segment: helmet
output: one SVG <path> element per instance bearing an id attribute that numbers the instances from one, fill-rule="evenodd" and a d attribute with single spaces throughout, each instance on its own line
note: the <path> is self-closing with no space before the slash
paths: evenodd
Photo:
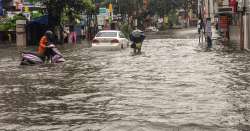
<path id="1" fill-rule="evenodd" d="M 53 35 L 53 32 L 49 30 L 48 29 L 45 33 L 45 37 L 46 35 L 48 37 Z"/>
<path id="2" fill-rule="evenodd" d="M 48 29 L 45 33 L 45 35 L 49 41 L 52 41 L 53 39 L 53 32 L 49 30 Z"/>

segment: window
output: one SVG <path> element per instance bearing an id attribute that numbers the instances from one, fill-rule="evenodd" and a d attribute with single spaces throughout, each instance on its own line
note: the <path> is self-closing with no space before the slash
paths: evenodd
<path id="1" fill-rule="evenodd" d="M 97 33 L 96 37 L 117 37 L 117 32 L 100 32 L 98 33 Z"/>

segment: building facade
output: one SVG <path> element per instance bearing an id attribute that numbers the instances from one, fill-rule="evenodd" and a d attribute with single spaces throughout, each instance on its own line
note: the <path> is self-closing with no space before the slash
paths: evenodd
<path id="1" fill-rule="evenodd" d="M 208 18 L 210 17 L 213 24 L 218 25 L 218 30 L 225 39 L 226 41 L 225 43 L 234 48 L 244 50 L 242 49 L 250 50 L 250 36 L 249 38 L 250 32 L 250 1 L 248 0 L 197 0 L 201 2 L 199 4 L 202 8 L 197 9 L 200 11 L 204 19 Z"/>

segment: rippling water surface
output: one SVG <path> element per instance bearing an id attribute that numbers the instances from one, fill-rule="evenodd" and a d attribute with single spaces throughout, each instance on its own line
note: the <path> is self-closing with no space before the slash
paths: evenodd
<path id="1" fill-rule="evenodd" d="M 19 55 L 16 48 L 0 49 L 0 130 L 34 131 L 41 130 L 51 130 L 98 131 L 214 131 L 250 131 L 250 68 L 250 54 L 246 53 L 237 53 L 216 51 L 206 52 L 200 50 L 195 39 L 155 39 L 153 40 L 146 40 L 142 55 L 132 56 L 130 49 L 119 51 L 91 51 L 87 48 L 66 46 L 60 49 L 67 59 L 66 63 L 56 65 L 26 66 L 19 66 Z"/>

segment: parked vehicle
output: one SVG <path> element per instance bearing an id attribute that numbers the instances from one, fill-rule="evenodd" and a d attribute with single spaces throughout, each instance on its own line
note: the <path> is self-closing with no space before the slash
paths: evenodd
<path id="1" fill-rule="evenodd" d="M 113 30 L 103 30 L 105 31 L 101 31 L 97 33 L 92 42 L 92 49 L 112 49 L 110 50 L 117 49 L 121 49 L 129 47 L 129 41 L 121 31 Z"/>
<path id="2" fill-rule="evenodd" d="M 35 65 L 42 64 L 46 62 L 45 58 L 42 58 L 44 57 L 38 55 L 37 53 L 31 52 L 22 52 L 21 57 L 21 61 L 20 65 Z M 62 55 L 59 51 L 55 46 L 56 45 L 51 44 L 47 47 L 46 51 L 47 50 L 49 54 L 49 59 L 48 61 L 52 63 L 58 63 L 65 62 L 65 60 Z"/>
<path id="3" fill-rule="evenodd" d="M 156 27 L 152 26 L 148 27 L 145 29 L 145 32 L 158 32 L 159 31 Z"/>

